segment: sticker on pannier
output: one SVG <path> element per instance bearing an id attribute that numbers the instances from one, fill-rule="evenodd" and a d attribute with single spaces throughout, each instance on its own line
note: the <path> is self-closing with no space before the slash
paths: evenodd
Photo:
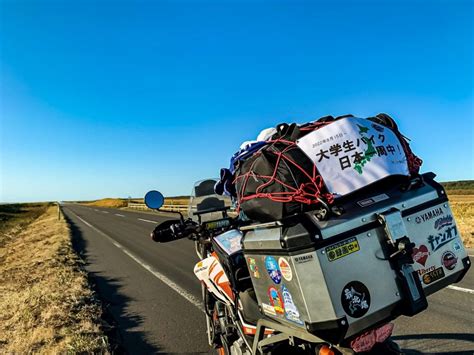
<path id="1" fill-rule="evenodd" d="M 282 275 L 277 262 L 275 258 L 271 256 L 267 256 L 265 259 L 265 267 L 267 271 L 269 276 L 275 284 L 279 284 L 281 283 Z"/>
<path id="2" fill-rule="evenodd" d="M 305 324 L 301 321 L 300 317 L 300 314 L 293 300 L 293 298 L 290 292 L 286 286 L 282 284 L 282 294 L 284 303 L 285 315 L 287 319 L 300 325 L 301 325 Z"/>
<path id="3" fill-rule="evenodd" d="M 315 164 L 324 181 L 328 191 L 338 196 L 345 195 L 368 185 L 390 175 L 409 175 L 409 171 L 406 154 L 401 143 L 393 131 L 379 124 L 360 118 L 351 117 L 336 121 L 310 133 L 298 140 L 297 145 Z"/>
<path id="4" fill-rule="evenodd" d="M 341 295 L 341 302 L 345 312 L 349 315 L 354 318 L 359 318 L 366 314 L 370 308 L 371 300 L 370 293 L 366 286 L 362 282 L 356 281 L 352 281 L 345 286 Z"/>
<path id="5" fill-rule="evenodd" d="M 327 257 L 330 262 L 344 257 L 348 255 L 356 252 L 360 250 L 360 247 L 356 237 L 352 237 L 348 239 L 329 246 L 325 250 Z"/>
<path id="6" fill-rule="evenodd" d="M 270 303 L 273 307 L 276 313 L 279 314 L 283 315 L 285 310 L 284 309 L 284 304 L 282 300 L 282 297 L 279 291 L 274 287 L 270 287 L 268 290 L 268 294 Z"/>

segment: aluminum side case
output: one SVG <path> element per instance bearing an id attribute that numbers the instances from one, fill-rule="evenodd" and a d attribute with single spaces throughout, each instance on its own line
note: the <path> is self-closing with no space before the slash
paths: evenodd
<path id="1" fill-rule="evenodd" d="M 414 189 L 402 192 L 397 188 L 374 191 L 373 195 L 351 201 L 342 206 L 346 212 L 339 217 L 322 222 L 317 219 L 314 213 L 308 212 L 296 223 L 288 225 L 283 222 L 278 222 L 248 227 L 243 240 L 244 253 L 262 313 L 290 327 L 302 328 L 328 341 L 339 343 L 377 325 L 390 320 L 402 314 L 413 315 L 425 309 L 426 296 L 460 280 L 471 264 L 463 245 L 444 191 L 440 185 L 429 181 Z M 403 255 L 403 237 L 410 241 L 410 255 Z"/>

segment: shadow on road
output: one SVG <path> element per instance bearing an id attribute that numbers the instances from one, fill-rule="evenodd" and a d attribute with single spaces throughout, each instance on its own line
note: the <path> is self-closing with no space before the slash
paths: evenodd
<path id="1" fill-rule="evenodd" d="M 462 355 L 470 355 L 474 354 L 474 334 L 466 333 L 435 333 L 431 334 L 416 334 L 392 336 L 393 340 L 396 341 L 407 355 L 425 354 Z M 449 351 L 437 351 L 437 348 L 449 349 Z M 414 350 L 414 348 L 421 349 L 427 349 L 423 351 Z"/>
<path id="2" fill-rule="evenodd" d="M 105 331 L 110 340 L 113 353 L 155 353 L 160 352 L 160 348 L 154 344 L 150 344 L 146 338 L 144 332 L 135 330 L 142 324 L 141 318 L 126 311 L 128 305 L 131 300 L 130 298 L 120 293 L 120 288 L 124 286 L 120 279 L 105 277 L 99 273 L 87 270 L 90 282 L 102 301 L 104 312 L 103 318 L 109 326 Z M 85 261 L 86 267 L 90 264 L 88 257 L 87 241 L 83 237 L 79 228 L 69 217 L 63 214 L 70 227 L 72 234 L 72 241 L 73 247 L 78 254 Z"/>

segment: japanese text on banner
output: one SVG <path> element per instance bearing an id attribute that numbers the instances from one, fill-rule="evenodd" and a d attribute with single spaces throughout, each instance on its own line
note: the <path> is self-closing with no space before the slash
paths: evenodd
<path id="1" fill-rule="evenodd" d="M 337 196 L 347 194 L 390 175 L 409 175 L 408 167 L 405 153 L 395 133 L 383 126 L 365 119 L 351 117 L 338 120 L 308 134 L 299 140 L 297 144 L 316 165 L 329 191 Z"/>

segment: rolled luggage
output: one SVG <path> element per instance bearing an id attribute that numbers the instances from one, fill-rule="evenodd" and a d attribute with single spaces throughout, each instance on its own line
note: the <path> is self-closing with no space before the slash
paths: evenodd
<path id="1" fill-rule="evenodd" d="M 261 222 L 278 220 L 292 214 L 322 208 L 328 209 L 335 199 L 355 192 L 389 176 L 402 176 L 409 177 L 417 174 L 422 161 L 413 154 L 406 139 L 401 135 L 396 124 L 388 115 L 381 114 L 367 119 L 348 116 L 335 118 L 325 117 L 317 121 L 303 125 L 289 124 L 278 125 L 275 134 L 263 144 L 259 141 L 259 146 L 244 158 L 233 162 L 235 188 L 238 206 L 248 218 Z"/>

